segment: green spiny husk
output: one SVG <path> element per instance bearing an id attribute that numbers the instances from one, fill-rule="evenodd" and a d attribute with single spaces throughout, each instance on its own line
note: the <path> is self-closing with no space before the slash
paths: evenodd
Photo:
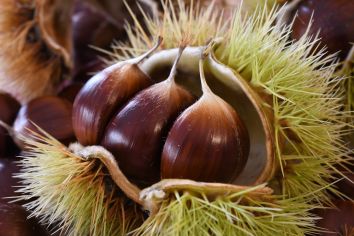
<path id="1" fill-rule="evenodd" d="M 66 235 L 85 236 L 90 235 L 100 235 L 104 236 L 117 235 L 123 235 L 132 230 L 143 221 L 143 214 L 138 207 L 120 192 L 117 186 L 111 182 L 108 172 L 104 168 L 103 164 L 97 160 L 93 161 L 85 161 L 71 153 L 67 148 L 51 137 L 43 137 L 35 134 L 31 139 L 25 139 L 30 148 L 24 155 L 20 162 L 22 169 L 20 173 L 15 177 L 21 178 L 22 189 L 19 191 L 23 193 L 22 199 L 33 200 L 24 206 L 32 212 L 32 216 L 38 217 L 42 223 L 53 226 L 56 230 L 60 231 Z"/>
<path id="2" fill-rule="evenodd" d="M 246 190 L 213 198 L 208 197 L 203 193 L 190 190 L 172 192 L 162 200 L 159 210 L 148 218 L 141 227 L 133 231 L 133 235 L 194 235 L 198 236 L 207 235 L 258 235 L 262 236 L 281 235 L 292 235 L 296 236 L 313 233 L 317 231 L 313 225 L 316 218 L 308 212 L 309 205 L 295 199 L 278 199 L 272 195 L 256 196 L 250 196 L 252 192 L 265 186 L 260 186 L 252 187 Z"/>

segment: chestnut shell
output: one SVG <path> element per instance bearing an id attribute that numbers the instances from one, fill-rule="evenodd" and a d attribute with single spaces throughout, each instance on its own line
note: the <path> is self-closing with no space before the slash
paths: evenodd
<path id="1" fill-rule="evenodd" d="M 162 178 L 172 178 L 191 179 L 196 181 L 230 183 L 240 174 L 246 164 L 249 151 L 249 138 L 247 130 L 237 114 L 230 105 L 215 95 L 211 98 L 205 98 L 205 94 L 201 99 L 181 114 L 176 121 L 170 131 L 163 149 L 161 163 L 161 174 Z"/>
<path id="2" fill-rule="evenodd" d="M 30 136 L 29 131 L 30 130 L 41 133 L 35 125 L 39 126 L 43 130 L 65 144 L 68 144 L 74 140 L 74 134 L 71 121 L 72 111 L 72 105 L 69 101 L 53 96 L 46 96 L 44 97 L 36 98 L 21 108 L 16 119 L 14 123 L 14 130 L 19 133 L 26 136 Z M 16 142 L 22 149 L 25 145 L 22 141 L 17 139 Z"/>
<path id="3" fill-rule="evenodd" d="M 108 125 L 102 145 L 114 154 L 120 167 L 127 176 L 135 181 L 145 184 L 146 183 L 151 184 L 160 180 L 160 160 L 163 143 L 171 124 L 182 111 L 194 101 L 193 96 L 186 90 L 173 82 L 167 81 L 156 84 L 138 93 L 135 97 L 130 100 L 112 120 L 110 124 Z"/>
<path id="4" fill-rule="evenodd" d="M 22 207 L 14 204 L 10 204 L 4 203 L 0 201 L 0 236 L 50 236 L 38 223 L 35 219 L 27 219 L 29 215 Z"/>
<path id="5" fill-rule="evenodd" d="M 305 32 L 311 20 L 312 13 L 313 15 L 313 22 L 309 34 L 314 36 L 319 30 L 319 34 L 321 45 L 321 47 L 326 46 L 329 53 L 335 53 L 339 51 L 338 55 L 341 60 L 345 59 L 354 41 L 354 1 L 350 0 L 304 0 L 299 3 L 296 10 L 297 14 L 293 26 L 293 31 L 291 35 L 293 39 L 299 39 Z"/>
<path id="6" fill-rule="evenodd" d="M 17 179 L 12 176 L 16 173 L 19 173 L 20 167 L 16 164 L 17 158 L 3 158 L 1 159 L 0 160 L 0 201 L 2 201 L 7 202 L 11 200 L 5 198 L 17 196 L 20 194 L 15 192 L 18 188 L 14 187 L 19 185 L 18 179 Z"/>

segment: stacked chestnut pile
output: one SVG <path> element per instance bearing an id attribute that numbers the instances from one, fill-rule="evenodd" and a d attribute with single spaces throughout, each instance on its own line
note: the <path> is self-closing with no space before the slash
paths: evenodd
<path id="1" fill-rule="evenodd" d="M 157 48 L 159 44 L 141 57 L 114 65 L 100 72 L 87 82 L 76 98 L 73 109 L 73 127 L 78 140 L 83 146 L 96 145 L 101 145 L 111 152 L 117 160 L 120 167 L 126 176 L 136 184 L 143 186 L 149 185 L 158 181 L 162 178 L 182 178 L 208 182 L 232 182 L 242 170 L 247 160 L 249 149 L 249 137 L 246 129 L 235 110 L 227 103 L 212 92 L 206 83 L 203 71 L 203 61 L 200 66 L 202 90 L 203 94 L 197 101 L 194 95 L 184 87 L 176 83 L 177 64 L 183 52 L 182 46 L 167 79 L 157 83 L 139 68 L 139 64 Z"/>

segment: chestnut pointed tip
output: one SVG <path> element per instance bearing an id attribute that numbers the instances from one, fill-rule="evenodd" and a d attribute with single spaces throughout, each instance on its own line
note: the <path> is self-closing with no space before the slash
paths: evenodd
<path id="1" fill-rule="evenodd" d="M 202 97 L 199 101 L 190 107 L 181 114 L 172 127 L 169 133 L 162 152 L 161 169 L 161 174 L 162 178 L 183 178 L 207 182 L 232 182 L 242 170 L 245 165 L 248 156 L 249 148 L 249 139 L 247 130 L 237 115 L 227 103 L 214 97 L 215 101 L 210 101 L 210 98 Z"/>

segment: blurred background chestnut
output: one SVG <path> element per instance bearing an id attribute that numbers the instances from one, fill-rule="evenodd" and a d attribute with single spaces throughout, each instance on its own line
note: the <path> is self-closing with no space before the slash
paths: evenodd
<path id="1" fill-rule="evenodd" d="M 4 93 L 0 93 L 0 120 L 7 124 L 7 125 L 11 126 L 20 108 L 20 103 L 8 94 Z M 8 132 L 5 128 L 0 126 L 0 158 L 10 155 L 14 154 L 17 150 L 15 146 L 12 141 L 11 137 L 9 136 Z"/>
<path id="2" fill-rule="evenodd" d="M 31 101 L 26 105 L 22 106 L 14 123 L 13 127 L 15 131 L 23 135 L 29 136 L 30 134 L 29 130 L 36 131 L 34 132 L 41 133 L 34 124 L 35 124 L 58 140 L 66 145 L 75 140 L 71 121 L 72 111 L 72 104 L 68 101 L 64 99 L 58 97 L 52 96 L 46 96 L 38 98 Z M 23 149 L 25 145 L 20 139 L 16 139 L 16 143 Z"/>
<path id="3" fill-rule="evenodd" d="M 46 231 L 34 218 L 28 219 L 29 213 L 25 211 L 22 207 L 14 204 L 0 202 L 0 236 L 50 236 Z"/>
<path id="4" fill-rule="evenodd" d="M 11 201 L 10 197 L 18 196 L 20 194 L 14 192 L 19 188 L 15 187 L 19 185 L 18 179 L 14 178 L 13 175 L 19 172 L 20 168 L 16 163 L 17 160 L 18 162 L 18 158 L 1 158 L 0 161 L 0 201 L 7 202 Z"/>
<path id="5" fill-rule="evenodd" d="M 345 59 L 354 43 L 354 0 L 302 0 L 294 10 L 293 15 L 297 14 L 295 19 L 291 36 L 294 39 L 298 40 L 305 32 L 311 20 L 311 16 L 313 21 L 310 30 L 310 35 L 315 35 L 319 30 L 319 34 L 321 45 L 321 47 L 326 46 L 328 50 L 328 53 L 334 53 L 339 52 L 338 56 L 341 60 Z"/>

